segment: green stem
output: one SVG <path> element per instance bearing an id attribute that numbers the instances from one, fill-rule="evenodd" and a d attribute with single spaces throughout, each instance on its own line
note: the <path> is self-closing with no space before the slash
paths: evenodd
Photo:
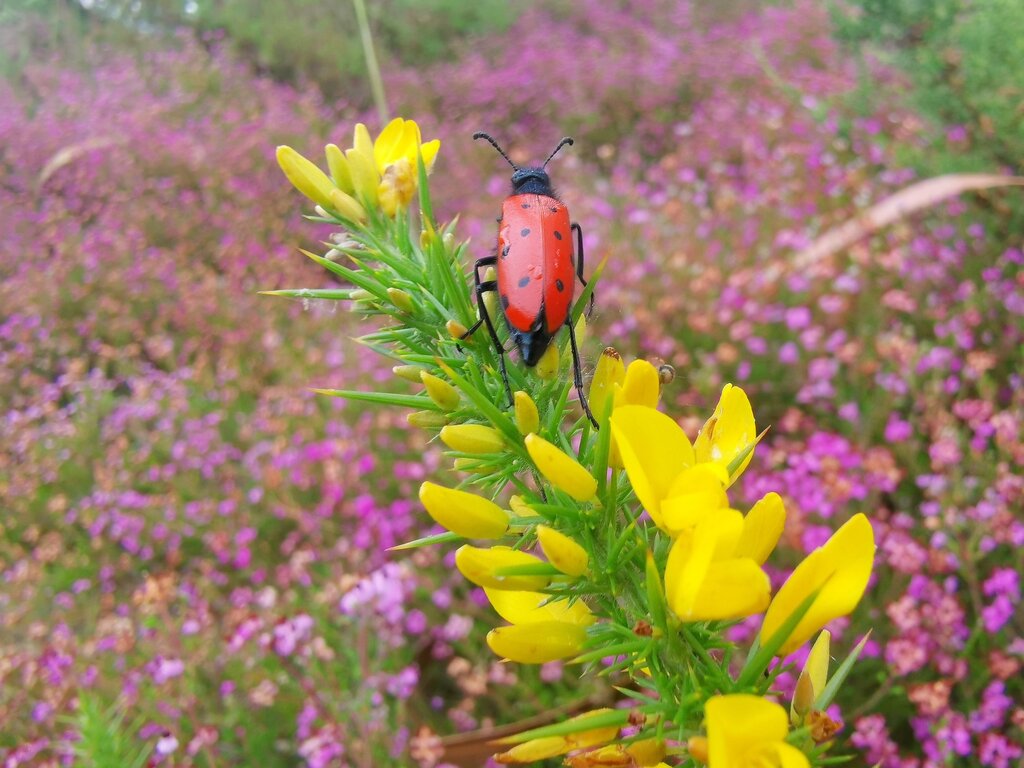
<path id="1" fill-rule="evenodd" d="M 365 5 L 364 0 L 352 0 L 356 12 L 367 68 L 374 100 L 382 125 L 386 125 L 389 120 L 389 110 L 387 104 L 381 75 Z"/>

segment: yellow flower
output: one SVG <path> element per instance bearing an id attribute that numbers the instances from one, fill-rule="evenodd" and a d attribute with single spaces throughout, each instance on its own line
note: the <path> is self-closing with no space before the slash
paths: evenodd
<path id="1" fill-rule="evenodd" d="M 581 576 L 586 572 L 589 560 L 586 550 L 571 538 L 556 530 L 544 525 L 538 525 L 537 530 L 538 539 L 542 550 L 552 565 L 562 572 L 572 576 Z"/>
<path id="2" fill-rule="evenodd" d="M 356 124 L 353 135 L 353 146 L 344 152 L 332 143 L 326 147 L 327 160 L 334 182 L 340 191 L 362 206 L 379 207 L 386 215 L 394 217 L 399 210 L 406 208 L 415 196 L 418 184 L 417 155 L 421 155 L 427 172 L 431 172 L 440 144 L 438 140 L 422 143 L 420 130 L 415 121 L 396 118 L 385 127 L 374 142 L 364 124 Z"/>
<path id="3" fill-rule="evenodd" d="M 715 462 L 726 468 L 750 446 L 756 442 L 757 436 L 754 417 L 749 400 L 743 390 L 731 384 L 726 384 L 713 414 L 703 426 L 694 443 L 694 449 L 697 462 Z M 753 454 L 751 450 L 730 477 L 729 484 L 733 483 L 749 464 Z"/>
<path id="4" fill-rule="evenodd" d="M 762 645 L 766 644 L 796 610 L 808 599 L 814 597 L 810 607 L 778 651 L 778 655 L 787 655 L 803 644 L 819 629 L 833 619 L 850 613 L 862 597 L 871 573 L 875 549 L 873 532 L 870 523 L 862 513 L 858 513 L 837 530 L 825 544 L 812 552 L 799 564 L 776 595 L 766 613 L 760 636 Z"/>
<path id="5" fill-rule="evenodd" d="M 810 652 L 799 677 L 791 704 L 790 713 L 791 722 L 797 725 L 801 725 L 807 715 L 812 709 L 815 702 L 824 689 L 827 682 L 830 650 L 830 633 L 825 629 L 819 635 Z"/>
<path id="6" fill-rule="evenodd" d="M 531 554 L 503 546 L 497 546 L 489 548 L 478 548 L 465 544 L 456 551 L 455 560 L 456 566 L 466 579 L 478 586 L 502 590 L 534 590 L 546 587 L 550 581 L 550 576 L 540 575 L 516 575 L 502 576 L 497 573 L 500 569 L 513 566 L 532 565 L 544 565 L 543 561 Z"/>
<path id="7" fill-rule="evenodd" d="M 707 732 L 709 768 L 761 768 L 766 765 L 781 768 L 809 768 L 810 764 L 805 754 L 785 741 L 788 730 L 787 716 L 783 707 L 760 697 L 748 694 L 712 696 L 705 705 L 705 720 Z"/>
<path id="8" fill-rule="evenodd" d="M 665 570 L 665 584 L 667 603 L 682 621 L 698 621 L 736 619 L 763 611 L 770 602 L 770 581 L 758 562 L 748 555 L 738 555 L 737 551 L 745 532 L 745 519 L 737 510 L 722 509 L 700 521 L 692 530 L 679 535 L 671 548 Z M 775 547 L 758 542 L 758 549 Z"/>
<path id="9" fill-rule="evenodd" d="M 593 498 L 597 489 L 597 482 L 587 469 L 576 460 L 551 443 L 532 432 L 525 439 L 525 445 L 530 456 L 539 471 L 552 485 L 568 494 L 577 501 L 584 502 Z"/>
<path id="10" fill-rule="evenodd" d="M 424 482 L 421 486 L 419 493 L 420 500 L 432 518 L 439 524 L 448 530 L 467 538 L 498 539 L 507 531 L 509 523 L 508 514 L 494 503 L 482 497 L 463 491 L 443 487 L 430 482 Z"/>

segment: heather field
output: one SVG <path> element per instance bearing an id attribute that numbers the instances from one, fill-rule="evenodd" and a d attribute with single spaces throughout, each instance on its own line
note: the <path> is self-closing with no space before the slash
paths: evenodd
<path id="1" fill-rule="evenodd" d="M 508 724 L 540 725 L 620 700 L 614 676 L 583 675 L 570 660 L 504 664 L 483 641 L 497 621 L 485 595 L 457 572 L 450 545 L 389 553 L 389 547 L 439 531 L 418 497 L 421 482 L 459 483 L 436 432 L 407 425 L 408 409 L 321 396 L 310 388 L 414 392 L 385 359 L 354 339 L 381 326 L 344 302 L 259 296 L 258 290 L 350 287 L 298 251 L 322 252 L 339 227 L 302 219 L 313 208 L 281 175 L 274 148 L 285 143 L 322 165 L 325 143 L 347 147 L 358 120 L 375 136 L 383 126 L 362 80 L 343 98 L 251 65 L 221 33 L 184 31 L 133 46 L 98 41 L 64 49 L 34 17 L 15 30 L 26 55 L 0 77 L 0 766 L 480 766 L 497 748 L 484 742 Z M 859 660 L 829 708 L 837 754 L 884 768 L 1020 765 L 1024 751 L 1024 615 L 1020 610 L 1024 515 L 1024 191 L 990 178 L 915 189 L 892 216 L 871 207 L 943 170 L 1011 177 L 1018 169 L 985 154 L 1006 127 L 922 112 L 913 78 L 872 45 L 844 47 L 822 3 L 583 2 L 527 5 L 493 30 L 482 26 L 424 64 L 383 55 L 381 63 L 389 108 L 441 142 L 429 184 L 436 220 L 454 225 L 464 269 L 489 252 L 510 169 L 473 131 L 489 130 L 521 165 L 541 161 L 563 134 L 576 138 L 548 167 L 560 195 L 584 230 L 589 275 L 606 259 L 581 352 L 588 381 L 604 347 L 675 369 L 662 382 L 661 407 L 694 436 L 728 382 L 744 388 L 767 435 L 729 497 L 742 510 L 772 490 L 785 500 L 786 528 L 766 572 L 777 589 L 798 561 L 858 512 L 870 519 L 877 550 L 868 589 L 854 612 L 831 622 L 833 658 L 840 660 L 870 631 Z M 787 710 L 807 648 L 772 683 Z M 729 639 L 748 644 L 761 624 L 752 618 L 728 627 Z M 697 754 L 669 745 L 668 765 L 697 765 Z M 1002 98 L 1024 100 L 1011 81 Z"/>

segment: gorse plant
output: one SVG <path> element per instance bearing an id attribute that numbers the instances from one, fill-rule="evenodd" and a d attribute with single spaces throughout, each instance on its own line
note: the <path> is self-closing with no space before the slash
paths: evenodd
<path id="1" fill-rule="evenodd" d="M 685 764 L 810 766 L 822 764 L 838 725 L 824 714 L 863 646 L 863 640 L 828 679 L 829 635 L 822 631 L 802 673 L 789 712 L 772 698 L 773 682 L 785 667 L 775 660 L 796 651 L 833 619 L 851 613 L 868 585 L 875 549 L 872 527 L 862 514 L 855 515 L 803 561 L 774 596 L 764 566 L 782 534 L 786 515 L 781 496 L 769 492 L 745 513 L 730 506 L 729 490 L 751 462 L 760 436 L 744 390 L 727 384 L 713 413 L 692 442 L 675 420 L 658 410 L 660 371 L 644 359 L 626 364 L 612 348 L 604 350 L 588 390 L 597 430 L 569 399 L 573 389 L 566 351 L 555 346 L 535 369 L 508 366 L 515 404 L 508 406 L 496 351 L 486 336 L 462 338 L 477 317 L 466 271 L 467 246 L 455 239 L 455 223 L 436 223 L 428 183 L 439 142 L 423 143 L 416 123 L 398 118 L 375 140 L 358 124 L 351 149 L 325 148 L 329 175 L 288 147 L 278 148 L 278 161 L 292 184 L 317 205 L 314 219 L 342 227 L 326 255 L 306 254 L 348 284 L 348 288 L 272 290 L 271 295 L 353 302 L 354 311 L 383 320 L 379 328 L 359 339 L 369 350 L 394 360 L 396 376 L 422 388 L 414 393 L 319 389 L 326 395 L 409 409 L 408 422 L 439 436 L 464 479 L 458 489 L 424 481 L 418 497 L 431 517 L 447 530 L 395 548 L 458 544 L 454 563 L 469 581 L 481 587 L 503 624 L 487 634 L 487 644 L 499 657 L 528 665 L 563 660 L 614 681 L 622 703 L 504 739 L 499 762 L 520 763 L 561 756 L 572 766 Z M 763 613 L 763 624 L 751 647 L 742 650 L 729 641 L 727 631 L 736 622 Z M 600 277 L 600 268 L 572 309 L 578 337 L 586 331 L 582 310 Z"/>

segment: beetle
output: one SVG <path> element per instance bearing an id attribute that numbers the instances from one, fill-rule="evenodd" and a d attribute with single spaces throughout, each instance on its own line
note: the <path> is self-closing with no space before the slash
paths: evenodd
<path id="1" fill-rule="evenodd" d="M 478 259 L 474 266 L 474 281 L 480 318 L 461 338 L 467 338 L 485 324 L 498 353 L 501 373 L 510 402 L 512 398 L 505 361 L 505 352 L 483 299 L 483 294 L 496 291 L 510 336 L 527 367 L 536 365 L 562 326 L 567 326 L 572 351 L 574 382 L 582 408 L 590 421 L 597 426 L 583 391 L 583 380 L 578 348 L 572 321 L 572 306 L 576 278 L 585 286 L 582 226 L 570 222 L 568 207 L 557 197 L 545 168 L 562 147 L 574 144 L 572 137 L 563 137 L 540 167 L 520 167 L 514 163 L 492 136 L 478 131 L 472 138 L 487 140 L 513 168 L 512 191 L 504 201 L 498 223 L 497 249 L 492 255 Z M 480 270 L 490 266 L 496 267 L 496 280 L 482 280 Z M 591 294 L 589 310 L 595 298 Z M 572 240 L 575 235 L 575 254 Z"/>

